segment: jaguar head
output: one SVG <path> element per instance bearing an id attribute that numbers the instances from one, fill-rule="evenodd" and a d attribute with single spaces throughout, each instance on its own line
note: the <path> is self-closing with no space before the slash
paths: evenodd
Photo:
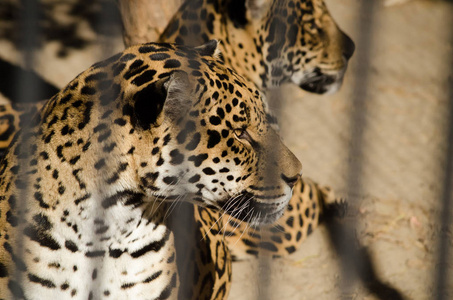
<path id="1" fill-rule="evenodd" d="M 327 94 L 335 92 L 341 87 L 348 62 L 355 50 L 355 45 L 349 36 L 339 29 L 322 0 L 311 0 L 307 1 L 293 0 L 268 1 L 263 0 L 249 0 L 245 2 L 248 22 L 251 31 L 260 32 L 260 38 L 255 40 L 263 54 L 264 70 L 260 77 L 267 87 L 278 86 L 285 82 L 292 82 L 308 92 L 320 94 Z"/>
<path id="2" fill-rule="evenodd" d="M 200 205 L 227 212 L 236 218 L 256 224 L 270 223 L 276 220 L 284 211 L 292 195 L 292 189 L 301 172 L 301 163 L 283 143 L 272 127 L 274 121 L 269 115 L 266 103 L 254 85 L 223 64 L 216 56 L 217 43 L 211 42 L 194 50 L 184 46 L 176 46 L 178 58 L 178 67 L 160 70 L 158 66 L 152 68 L 159 70 L 154 76 L 155 80 L 145 85 L 128 97 L 133 114 L 131 118 L 141 138 L 137 139 L 134 155 L 140 160 L 138 174 L 141 189 L 153 198 L 165 201 L 179 201 L 183 199 Z M 171 53 L 167 51 L 168 60 L 175 64 Z M 169 65 L 168 61 L 163 61 L 158 64 Z"/>

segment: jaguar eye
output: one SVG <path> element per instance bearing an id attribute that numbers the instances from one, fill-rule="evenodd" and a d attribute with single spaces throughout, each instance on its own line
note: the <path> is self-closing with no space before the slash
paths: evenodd
<path id="1" fill-rule="evenodd" d="M 238 129 L 234 130 L 234 132 L 237 138 L 243 140 L 245 140 L 252 145 L 253 141 L 251 137 L 245 128 L 240 128 L 242 129 Z"/>

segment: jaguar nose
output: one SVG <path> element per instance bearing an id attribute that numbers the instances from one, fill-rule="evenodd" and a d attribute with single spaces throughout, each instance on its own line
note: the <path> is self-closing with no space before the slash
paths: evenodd
<path id="1" fill-rule="evenodd" d="M 290 186 L 288 187 L 293 188 L 297 182 L 299 180 L 300 176 L 299 174 L 293 177 L 288 177 L 283 174 L 282 173 L 281 178 Z"/>
<path id="2" fill-rule="evenodd" d="M 353 41 L 348 35 L 344 34 L 343 35 L 343 54 L 346 59 L 349 60 L 352 56 L 355 50 L 355 45 Z"/>

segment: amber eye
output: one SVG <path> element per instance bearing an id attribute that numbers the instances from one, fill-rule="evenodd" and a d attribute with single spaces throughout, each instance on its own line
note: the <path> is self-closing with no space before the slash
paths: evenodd
<path id="1" fill-rule="evenodd" d="M 246 141 L 252 145 L 254 141 L 253 140 L 247 131 L 246 128 L 243 128 L 239 129 L 235 129 L 234 132 L 237 138 L 241 140 L 245 140 Z"/>

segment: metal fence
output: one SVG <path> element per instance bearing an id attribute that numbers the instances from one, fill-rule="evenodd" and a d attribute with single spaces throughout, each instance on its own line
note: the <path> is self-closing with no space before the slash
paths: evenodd
<path id="1" fill-rule="evenodd" d="M 351 108 L 348 115 L 351 139 L 347 151 L 347 170 L 341 176 L 345 177 L 346 189 L 345 193 L 352 211 L 359 211 L 361 206 L 355 195 L 364 195 L 363 180 L 366 175 L 363 166 L 367 149 L 365 136 L 368 132 L 370 115 L 370 106 L 366 99 L 370 97 L 369 88 L 372 83 L 370 74 L 374 71 L 372 63 L 377 46 L 380 42 L 376 34 L 378 13 L 382 5 L 380 1 L 362 1 L 357 5 L 359 18 L 355 21 L 358 32 L 355 39 L 357 51 L 353 59 L 356 65 L 353 75 L 354 81 L 349 98 Z M 430 288 L 429 297 L 441 300 L 453 297 L 453 275 L 451 270 L 452 262 L 452 238 L 451 229 L 453 205 L 451 195 L 453 175 L 453 70 L 453 12 L 450 11 L 450 20 L 446 21 L 450 29 L 448 44 L 450 52 L 444 59 L 444 63 L 449 65 L 448 81 L 441 86 L 448 88 L 448 103 L 442 104 L 445 109 L 445 115 L 442 120 L 446 120 L 447 124 L 440 124 L 439 128 L 445 128 L 445 133 L 441 130 L 437 131 L 445 142 L 445 147 L 439 147 L 440 161 L 445 163 L 440 169 L 443 173 L 437 179 L 441 183 L 441 196 L 438 202 L 428 215 L 436 221 L 429 220 L 430 224 L 435 224 L 438 236 L 432 240 L 439 244 L 430 250 L 435 253 L 435 268 L 421 268 L 426 272 L 433 272 L 432 277 L 433 282 L 424 282 Z M 346 222 L 338 223 L 327 222 L 326 231 L 332 247 L 338 254 L 341 273 L 337 291 L 343 299 L 357 299 L 356 283 L 361 282 L 369 294 L 380 299 L 403 299 L 409 290 L 408 299 L 425 299 L 423 295 L 410 294 L 411 287 L 408 283 L 403 292 L 394 284 L 389 284 L 394 280 L 383 278 L 379 273 L 384 266 L 377 267 L 373 260 L 377 253 L 372 255 L 367 247 L 357 246 L 356 233 L 359 221 L 356 216 L 348 218 Z M 43 34 L 38 23 L 43 21 L 41 6 L 36 0 L 21 0 L 22 15 L 12 18 L 16 24 L 20 24 L 21 32 L 19 36 L 2 38 L 10 41 L 16 38 L 16 44 L 22 53 L 24 67 L 29 68 L 35 65 L 35 53 L 40 47 Z M 34 102 L 42 99 L 47 88 L 39 82 L 39 78 L 29 73 L 18 73 L 13 79 L 16 88 L 13 96 L 16 102 Z M 282 261 L 275 263 L 271 259 L 261 258 L 256 263 L 257 290 L 256 299 L 271 299 L 274 293 L 268 289 L 272 287 L 273 273 L 284 272 L 278 266 Z M 110 6 L 103 3 L 103 8 L 94 15 L 88 11 L 80 16 L 90 16 L 90 22 L 99 28 L 106 28 L 115 22 L 120 22 L 117 12 Z M 299 294 L 288 297 L 292 299 L 305 299 L 303 286 Z M 19 7 L 8 2 L 9 7 L 12 11 Z M 91 5 L 89 1 L 83 1 L 76 5 Z M 430 5 L 438 5 L 443 1 L 431 1 Z M 107 53 L 113 46 L 107 45 L 103 49 Z M 451 10 L 453 6 L 443 3 L 444 7 Z M 5 4 L 3 11 L 5 17 L 8 10 Z M 280 97 L 287 97 L 287 93 L 283 91 Z M 279 107 L 278 110 L 284 111 L 286 107 Z M 286 139 L 291 142 L 292 137 L 287 136 Z M 427 84 L 438 84 L 427 81 Z M 429 44 L 425 51 L 429 51 Z M 407 49 L 408 53 L 414 49 Z M 74 49 L 78 46 L 73 43 Z"/>

